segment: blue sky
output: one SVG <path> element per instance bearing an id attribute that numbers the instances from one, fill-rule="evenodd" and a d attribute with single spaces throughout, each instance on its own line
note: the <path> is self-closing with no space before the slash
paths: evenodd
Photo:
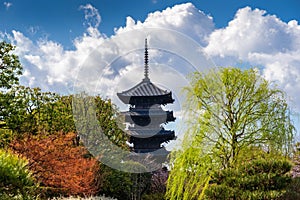
<path id="1" fill-rule="evenodd" d="M 20 83 L 33 87 L 39 87 L 45 91 L 52 91 L 65 94 L 73 93 L 76 87 L 99 94 L 104 97 L 110 97 L 118 105 L 116 93 L 129 88 L 143 78 L 143 49 L 145 36 L 149 38 L 150 79 L 173 91 L 177 103 L 174 108 L 177 118 L 181 117 L 180 109 L 182 101 L 179 88 L 188 84 L 187 75 L 196 70 L 202 70 L 209 65 L 245 67 L 258 67 L 261 75 L 269 81 L 273 82 L 287 94 L 290 105 L 296 113 L 300 112 L 300 11 L 300 0 L 200 0 L 196 1 L 160 0 L 131 0 L 125 1 L 103 0 L 0 0 L 0 38 L 8 41 L 17 46 L 16 52 L 19 56 L 24 68 L 24 72 Z M 299 130 L 299 117 L 295 116 L 294 120 Z"/>
<path id="2" fill-rule="evenodd" d="M 136 20 L 144 21 L 149 13 L 171 7 L 177 4 L 183 3 L 189 1 L 175 0 L 130 0 L 126 1 L 114 0 L 92 0 L 88 1 L 82 0 L 0 0 L 0 31 L 5 32 L 9 32 L 13 30 L 17 30 L 22 32 L 30 38 L 37 39 L 41 37 L 45 37 L 63 44 L 67 48 L 72 48 L 72 40 L 84 32 L 84 12 L 78 8 L 82 5 L 89 3 L 98 9 L 101 18 L 101 22 L 99 29 L 102 33 L 108 36 L 112 35 L 116 27 L 124 26 L 126 17 L 129 16 Z M 296 0 L 213 0 L 199 0 L 197 1 L 190 1 L 200 10 L 207 14 L 212 16 L 215 24 L 217 28 L 225 27 L 230 20 L 232 20 L 237 10 L 243 7 L 248 6 L 265 10 L 270 14 L 274 14 L 282 20 L 287 22 L 293 19 L 300 20 L 300 1 Z"/>

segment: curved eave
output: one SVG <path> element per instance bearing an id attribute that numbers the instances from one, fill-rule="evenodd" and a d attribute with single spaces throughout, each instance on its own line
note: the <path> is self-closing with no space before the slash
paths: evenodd
<path id="1" fill-rule="evenodd" d="M 172 92 L 169 92 L 169 93 L 162 95 L 157 95 L 139 96 L 131 96 L 125 95 L 122 93 L 117 93 L 117 95 L 122 102 L 126 104 L 136 105 L 139 104 L 146 103 L 158 104 L 163 105 L 167 104 L 172 103 L 175 101 L 172 97 Z"/>
<path id="2" fill-rule="evenodd" d="M 127 90 L 120 93 L 117 93 L 117 95 L 124 103 L 128 104 L 132 104 L 139 103 L 140 100 L 146 97 L 147 99 L 151 98 L 156 103 L 162 104 L 173 103 L 175 99 L 172 99 L 172 95 L 171 91 L 161 89 L 151 82 L 149 78 L 144 78 L 140 83 L 133 87 Z"/>
<path id="3" fill-rule="evenodd" d="M 131 137 L 139 139 L 148 140 L 146 139 L 161 138 L 171 138 L 167 140 L 171 140 L 175 138 L 175 132 L 170 130 L 160 130 L 160 131 L 156 133 L 158 134 L 153 135 L 151 131 L 149 131 L 149 134 L 145 133 L 145 130 L 134 130 L 136 131 L 131 130 L 129 134 L 130 136 Z M 139 135 L 141 136 L 143 137 L 139 137 Z M 156 131 L 155 129 L 154 131 Z M 147 136 L 148 134 L 148 138 Z"/>
<path id="4" fill-rule="evenodd" d="M 133 152 L 129 152 L 134 156 L 136 156 L 136 153 L 146 153 L 152 155 L 156 160 L 157 161 L 160 163 L 162 163 L 167 157 L 170 152 L 165 149 L 164 147 L 160 147 L 159 149 L 152 149 L 148 148 L 144 149 L 132 148 Z M 163 161 L 159 161 L 156 159 L 163 159 Z"/>
<path id="5" fill-rule="evenodd" d="M 177 139 L 176 138 L 176 137 L 174 133 L 171 133 L 162 137 L 160 137 L 157 135 L 147 138 L 140 138 L 131 136 L 129 139 L 130 144 L 131 143 L 142 142 L 151 142 L 149 143 L 155 142 L 162 143 L 166 142 L 167 143 L 171 140 Z"/>
<path id="6" fill-rule="evenodd" d="M 169 111 L 155 112 L 149 114 L 149 112 L 145 112 L 129 111 L 125 111 L 127 112 L 122 112 L 122 116 L 123 114 L 125 117 L 125 121 L 127 122 L 134 123 L 134 119 L 138 119 L 140 118 L 142 120 L 146 118 L 150 118 L 156 120 L 163 120 L 163 122 L 171 122 L 176 120 L 176 119 L 173 115 L 173 111 Z"/>

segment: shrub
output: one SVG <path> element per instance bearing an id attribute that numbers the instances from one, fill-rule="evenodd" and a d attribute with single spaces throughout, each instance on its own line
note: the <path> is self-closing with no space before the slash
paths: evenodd
<path id="1" fill-rule="evenodd" d="M 28 168 L 28 163 L 26 160 L 15 155 L 10 152 L 6 151 L 0 149 L 0 198 L 3 199 L 15 199 L 13 198 L 29 199 L 34 193 L 36 186 L 32 174 Z"/>
<path id="2" fill-rule="evenodd" d="M 273 159 L 260 158 L 246 162 L 245 162 L 234 168 L 228 168 L 220 171 L 216 171 L 212 174 L 212 178 L 209 186 L 205 193 L 208 199 L 275 199 L 283 196 L 288 186 L 291 181 L 291 178 L 288 174 L 292 166 L 290 162 L 284 159 Z"/>

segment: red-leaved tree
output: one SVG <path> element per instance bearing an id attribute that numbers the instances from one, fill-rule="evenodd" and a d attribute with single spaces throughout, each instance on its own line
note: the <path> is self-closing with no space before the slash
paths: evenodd
<path id="1" fill-rule="evenodd" d="M 101 187 L 102 179 L 101 175 L 99 173 L 99 164 L 96 159 L 92 158 L 83 146 L 79 146 L 76 141 L 76 135 L 73 133 L 63 134 L 62 132 L 47 136 L 35 136 L 29 135 L 21 139 L 16 140 L 11 143 L 11 149 L 16 152 L 26 157 L 29 161 L 29 167 L 34 173 L 34 175 L 43 187 L 48 188 L 53 195 L 92 195 L 97 193 Z"/>

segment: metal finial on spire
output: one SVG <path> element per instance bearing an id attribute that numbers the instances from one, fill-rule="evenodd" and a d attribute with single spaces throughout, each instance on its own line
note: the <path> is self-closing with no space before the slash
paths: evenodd
<path id="1" fill-rule="evenodd" d="M 149 76 L 148 75 L 149 71 L 148 60 L 148 52 L 147 37 L 145 40 L 145 52 L 144 57 L 145 61 L 144 66 L 144 80 L 149 80 Z"/>

